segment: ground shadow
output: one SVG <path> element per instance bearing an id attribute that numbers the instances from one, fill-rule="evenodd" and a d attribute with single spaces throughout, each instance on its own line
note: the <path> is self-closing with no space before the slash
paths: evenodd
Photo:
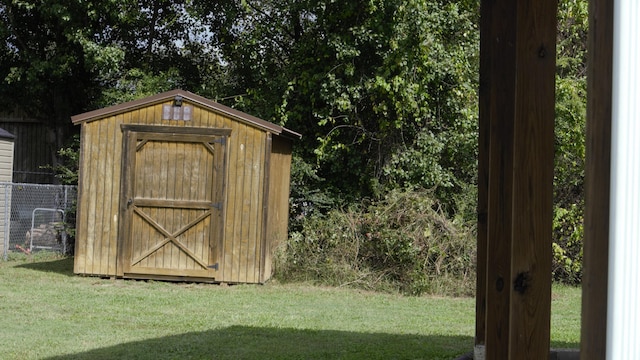
<path id="1" fill-rule="evenodd" d="M 60 274 L 68 276 L 73 276 L 73 257 L 66 257 L 61 259 L 51 260 L 45 260 L 41 261 L 35 260 L 18 265 L 15 267 L 45 272 L 51 272 Z"/>
<path id="2" fill-rule="evenodd" d="M 574 349 L 576 350 L 580 348 L 580 343 L 575 342 L 571 342 L 553 341 L 552 339 L 551 344 L 551 348 L 554 349 Z"/>
<path id="3" fill-rule="evenodd" d="M 232 326 L 223 329 L 200 332 L 195 332 L 126 343 L 113 346 L 94 349 L 84 352 L 48 358 L 49 360 L 86 359 L 151 359 L 243 359 L 247 360 L 258 359 L 391 359 L 455 359 L 466 352 L 459 349 L 471 349 L 473 345 L 472 337 L 456 336 L 430 336 L 348 332 L 340 331 Z"/>

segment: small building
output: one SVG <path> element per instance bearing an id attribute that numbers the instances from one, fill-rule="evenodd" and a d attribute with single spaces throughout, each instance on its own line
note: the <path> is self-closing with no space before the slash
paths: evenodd
<path id="1" fill-rule="evenodd" d="M 12 181 L 15 136 L 5 130 L 0 128 L 0 182 L 7 183 L 13 182 Z M 9 237 L 8 224 L 10 224 L 11 204 L 11 187 L 7 185 L 0 187 L 0 255 L 6 258 L 6 252 L 8 249 L 8 241 Z"/>
<path id="2" fill-rule="evenodd" d="M 150 97 L 73 116 L 71 122 L 81 126 L 80 168 L 74 272 L 78 274 L 113 277 L 235 283 L 263 283 L 271 277 L 273 250 L 287 237 L 288 205 L 292 142 L 301 137 L 298 133 L 225 106 L 183 90 L 174 90 Z"/>

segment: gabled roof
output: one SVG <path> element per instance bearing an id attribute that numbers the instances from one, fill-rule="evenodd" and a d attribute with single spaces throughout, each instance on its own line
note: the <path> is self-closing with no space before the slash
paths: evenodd
<path id="1" fill-rule="evenodd" d="M 187 91 L 177 89 L 145 98 L 132 101 L 76 115 L 71 117 L 73 124 L 79 124 L 93 121 L 137 109 L 162 103 L 173 99 L 177 96 L 181 96 L 183 100 L 196 104 L 217 113 L 222 114 L 239 121 L 271 132 L 275 134 L 297 139 L 301 138 L 301 134 L 280 126 L 226 106 Z"/>
<path id="2" fill-rule="evenodd" d="M 0 129 L 0 139 L 13 140 L 17 137 L 16 136 L 1 128 Z"/>

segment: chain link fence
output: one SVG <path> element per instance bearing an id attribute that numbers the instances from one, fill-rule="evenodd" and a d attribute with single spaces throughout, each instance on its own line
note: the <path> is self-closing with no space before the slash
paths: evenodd
<path id="1" fill-rule="evenodd" d="M 0 253 L 6 261 L 11 252 L 20 252 L 29 254 L 35 251 L 46 250 L 66 253 L 71 250 L 67 234 L 69 220 L 74 221 L 69 217 L 74 217 L 77 194 L 77 187 L 67 185 L 48 185 L 0 182 Z"/>

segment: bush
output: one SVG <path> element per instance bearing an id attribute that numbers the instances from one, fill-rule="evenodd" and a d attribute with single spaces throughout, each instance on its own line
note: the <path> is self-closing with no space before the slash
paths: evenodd
<path id="1" fill-rule="evenodd" d="M 78 186 L 80 143 L 80 135 L 76 134 L 68 141 L 66 145 L 61 148 L 57 151 L 57 156 L 58 164 L 45 166 L 43 167 L 54 171 L 56 178 L 60 184 Z M 65 216 L 65 231 L 67 235 L 67 255 L 74 255 L 76 232 L 76 222 L 77 198 L 74 198 L 70 207 L 66 209 Z"/>
<path id="2" fill-rule="evenodd" d="M 584 204 L 573 204 L 566 208 L 556 206 L 554 209 L 553 234 L 554 234 L 552 272 L 554 281 L 572 285 L 579 285 L 581 281 L 583 265 L 582 261 L 583 255 L 583 246 L 584 228 L 583 224 Z"/>
<path id="3" fill-rule="evenodd" d="M 302 229 L 291 233 L 288 242 L 279 249 L 275 262 L 276 278 L 282 281 L 309 281 L 319 284 L 334 286 L 343 286 L 382 291 L 398 291 L 406 294 L 419 295 L 424 293 L 450 295 L 472 295 L 475 288 L 475 263 L 476 245 L 475 236 L 469 223 L 456 222 L 446 217 L 431 194 L 426 191 L 392 191 L 379 201 L 362 203 L 346 210 L 332 210 L 324 215 L 317 214 L 304 219 Z"/>

